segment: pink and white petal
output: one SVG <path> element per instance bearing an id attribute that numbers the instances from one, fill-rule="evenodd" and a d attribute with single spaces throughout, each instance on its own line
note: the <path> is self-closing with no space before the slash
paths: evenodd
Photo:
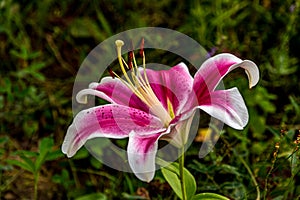
<path id="1" fill-rule="evenodd" d="M 153 178 L 155 173 L 155 159 L 158 147 L 158 140 L 163 134 L 162 132 L 158 132 L 158 133 L 145 136 L 142 136 L 133 131 L 129 135 L 129 140 L 127 149 L 128 157 L 129 164 L 134 174 L 141 180 L 146 182 L 150 182 Z"/>
<path id="2" fill-rule="evenodd" d="M 211 94 L 211 103 L 205 104 L 198 106 L 198 108 L 199 108 L 215 118 L 222 121 L 233 128 L 240 130 L 244 128 L 248 122 L 249 117 L 247 108 L 242 97 L 237 88 L 234 88 L 226 90 L 221 90 L 213 91 Z"/>
<path id="3" fill-rule="evenodd" d="M 104 77 L 101 81 L 100 83 L 92 83 L 89 85 L 89 89 L 85 89 L 81 91 L 77 94 L 76 98 L 79 103 L 87 103 L 87 99 L 86 96 L 89 95 L 94 95 L 99 97 L 111 103 L 123 105 L 139 109 L 147 112 L 149 109 L 144 102 L 141 101 L 123 82 L 117 78 L 108 77 Z"/>
<path id="4" fill-rule="evenodd" d="M 168 100 L 172 105 L 175 115 L 179 114 L 184 105 L 189 99 L 189 94 L 192 92 L 193 80 L 186 65 L 184 63 L 180 63 L 173 67 L 168 70 L 163 70 L 157 71 L 149 69 L 146 70 L 147 76 L 150 84 L 154 92 L 167 111 L 168 109 Z"/>
<path id="5" fill-rule="evenodd" d="M 249 60 L 244 60 L 244 61 L 237 57 L 231 54 L 227 53 L 222 53 L 210 58 L 205 61 L 195 75 L 193 88 L 197 95 L 199 100 L 202 95 L 208 91 L 213 91 L 226 74 L 235 69 L 239 67 L 243 68 L 248 76 L 249 82 L 249 86 L 250 88 L 256 85 L 259 80 L 259 71 L 257 65 L 253 62 Z"/>
<path id="6" fill-rule="evenodd" d="M 62 152 L 68 155 L 68 157 L 72 157 L 85 143 L 88 140 L 96 137 L 117 138 L 123 138 L 128 137 L 128 134 L 132 131 L 136 131 L 143 135 L 152 134 L 161 131 L 165 130 L 160 120 L 156 117 L 143 111 L 125 106 L 121 105 L 110 104 L 108 105 L 100 106 L 87 109 L 80 112 L 76 115 L 72 123 L 69 127 L 62 146 Z"/>

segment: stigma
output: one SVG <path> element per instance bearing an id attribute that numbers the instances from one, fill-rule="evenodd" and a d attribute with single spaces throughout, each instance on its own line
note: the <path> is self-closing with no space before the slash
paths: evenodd
<path id="1" fill-rule="evenodd" d="M 133 50 L 130 51 L 128 55 L 128 63 L 123 59 L 122 54 L 122 47 L 124 46 L 124 42 L 121 40 L 116 40 L 115 43 L 117 50 L 117 55 L 120 67 L 125 78 L 122 78 L 113 71 L 112 74 L 123 82 L 136 96 L 150 108 L 150 112 L 161 119 L 162 123 L 167 127 L 174 116 L 174 114 L 167 111 L 157 97 L 152 88 L 149 82 L 146 71 L 146 66 L 144 48 L 144 40 L 143 38 L 140 47 L 139 54 L 142 59 L 142 69 L 139 69 L 135 57 Z"/>

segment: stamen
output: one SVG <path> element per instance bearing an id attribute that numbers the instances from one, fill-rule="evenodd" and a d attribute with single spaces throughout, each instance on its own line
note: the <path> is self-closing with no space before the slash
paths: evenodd
<path id="1" fill-rule="evenodd" d="M 133 85 L 127 74 L 123 64 L 123 62 L 125 62 L 122 57 L 121 53 L 121 49 L 124 44 L 125 43 L 121 40 L 116 40 L 115 43 L 117 47 L 117 54 L 119 62 L 122 72 L 124 75 L 129 84 L 133 86 Z"/>
<path id="2" fill-rule="evenodd" d="M 128 65 L 131 70 L 133 67 L 133 63 L 134 51 L 133 42 L 131 39 L 131 44 L 130 48 L 128 52 Z"/>
<path id="3" fill-rule="evenodd" d="M 143 59 L 144 55 L 144 38 L 142 38 L 140 46 L 140 52 L 139 50 L 140 57 L 142 57 Z"/>
<path id="4" fill-rule="evenodd" d="M 138 68 L 132 46 L 132 50 L 128 52 L 128 63 L 122 58 L 121 49 L 124 44 L 123 40 L 117 40 L 115 43 L 117 47 L 117 52 L 118 58 L 122 72 L 126 80 L 126 81 L 118 76 L 115 72 L 110 71 L 110 73 L 113 78 L 116 77 L 122 81 L 130 90 L 148 106 L 153 113 L 161 119 L 163 123 L 167 126 L 174 116 L 175 116 L 171 102 L 168 102 L 168 110 L 166 110 L 158 99 L 151 87 L 147 77 L 146 70 L 145 57 L 144 50 L 144 39 L 143 37 L 141 44 L 139 53 L 143 59 L 143 77 Z M 126 72 L 125 67 L 131 71 L 131 80 Z"/>
<path id="5" fill-rule="evenodd" d="M 130 51 L 128 53 L 128 64 L 130 71 L 132 69 L 133 65 L 132 61 L 133 63 L 133 53 L 134 52 Z"/>
<path id="6" fill-rule="evenodd" d="M 112 69 L 110 67 L 109 69 L 109 73 L 114 80 L 115 76 L 115 75 Z"/>
<path id="7" fill-rule="evenodd" d="M 128 67 L 126 63 L 122 57 L 121 50 L 121 49 L 124 44 L 125 43 L 121 40 L 116 40 L 115 43 L 117 47 L 117 54 L 119 62 L 122 72 L 124 75 L 127 81 L 127 82 L 125 81 L 121 78 L 115 73 L 113 74 L 118 78 L 134 92 L 139 98 L 147 104 L 146 100 L 136 87 L 135 88 L 136 82 L 134 80 L 135 86 L 132 82 L 128 76 L 123 64 L 123 63 Z M 132 77 L 134 77 L 135 77 L 134 72 L 132 69 Z M 136 79 L 134 78 L 133 78 L 133 80 Z"/>

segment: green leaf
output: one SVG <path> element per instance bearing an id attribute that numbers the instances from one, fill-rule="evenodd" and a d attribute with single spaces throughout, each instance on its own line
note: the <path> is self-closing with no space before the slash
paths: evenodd
<path id="1" fill-rule="evenodd" d="M 75 180 L 71 179 L 70 178 L 69 172 L 65 169 L 62 169 L 61 174 L 54 174 L 54 176 L 52 176 L 52 180 L 55 184 L 56 183 L 60 184 L 64 186 L 64 188 L 68 189 L 69 188 L 73 185 L 74 185 L 74 181 Z"/>
<path id="2" fill-rule="evenodd" d="M 177 163 L 172 163 L 172 164 L 166 167 L 161 169 L 162 173 L 166 180 L 170 185 L 176 194 L 181 200 L 182 198 L 182 190 L 180 181 L 180 177 L 179 164 Z M 187 198 L 187 199 L 191 199 L 194 194 L 195 194 L 196 190 L 196 182 L 192 174 L 185 168 L 184 169 L 183 173 L 184 177 L 184 182 L 186 190 Z"/>
<path id="3" fill-rule="evenodd" d="M 24 156 L 28 158 L 33 158 L 37 157 L 38 153 L 37 155 L 37 152 L 35 152 L 27 150 L 19 150 L 14 152 L 15 155 Z"/>
<path id="4" fill-rule="evenodd" d="M 136 195 L 131 195 L 126 193 L 122 193 L 122 197 L 125 199 L 139 200 L 143 199 L 141 200 L 148 200 L 149 198 L 144 197 Z"/>
<path id="5" fill-rule="evenodd" d="M 65 156 L 60 149 L 59 149 L 49 152 L 48 153 L 45 160 L 47 161 L 56 160 L 56 159 L 65 157 Z"/>
<path id="6" fill-rule="evenodd" d="M 52 138 L 43 138 L 40 143 L 39 146 L 39 154 L 36 160 L 35 165 L 36 169 L 39 170 L 41 166 L 44 162 L 46 158 L 47 155 L 53 146 L 54 144 L 54 142 Z"/>
<path id="7" fill-rule="evenodd" d="M 79 149 L 79 150 L 72 159 L 76 159 L 75 160 L 87 158 L 89 155 L 89 153 L 87 149 L 86 148 L 83 148 Z"/>
<path id="8" fill-rule="evenodd" d="M 224 196 L 218 194 L 212 193 L 200 193 L 202 194 L 198 194 L 194 196 L 193 196 L 192 200 L 230 200 L 230 199 Z"/>
<path id="9" fill-rule="evenodd" d="M 32 72 L 31 75 L 35 78 L 40 81 L 45 81 L 46 78 L 45 77 L 42 73 L 36 72 Z"/>
<path id="10" fill-rule="evenodd" d="M 112 31 L 108 21 L 106 19 L 103 13 L 102 12 L 99 8 L 100 7 L 96 7 L 97 17 L 106 33 L 109 35 L 112 35 Z"/>
<path id="11" fill-rule="evenodd" d="M 100 161 L 93 157 L 91 157 L 90 162 L 93 167 L 97 169 L 100 169 L 102 167 L 102 163 Z"/>
<path id="12" fill-rule="evenodd" d="M 184 169 L 185 183 L 186 187 L 187 197 L 189 199 L 191 199 L 194 194 L 195 194 L 197 186 L 196 187 L 196 182 L 194 177 L 185 167 Z"/>
<path id="13" fill-rule="evenodd" d="M 44 62 L 33 62 L 29 67 L 30 71 L 34 72 L 32 71 L 38 71 L 44 68 L 45 66 L 46 68 L 46 63 Z"/>
<path id="14" fill-rule="evenodd" d="M 105 194 L 101 193 L 93 193 L 91 194 L 86 195 L 76 198 L 74 199 L 76 200 L 107 200 L 107 198 Z"/>
<path id="15" fill-rule="evenodd" d="M 22 158 L 24 162 L 28 164 L 29 167 L 30 165 L 31 171 L 31 172 L 35 173 L 36 169 L 34 163 L 31 158 L 27 157 L 28 156 L 21 155 L 20 157 Z"/>
<path id="16" fill-rule="evenodd" d="M 224 171 L 222 172 L 233 174 L 237 176 L 241 176 L 243 175 L 239 173 L 239 169 L 233 166 L 225 164 L 221 164 L 220 166 L 220 170 Z"/>
<path id="17" fill-rule="evenodd" d="M 7 163 L 11 165 L 17 166 L 28 171 L 32 173 L 35 173 L 35 170 L 33 162 L 28 158 L 24 160 L 24 162 L 16 160 L 6 160 Z"/>
<path id="18" fill-rule="evenodd" d="M 293 177 L 297 175 L 297 172 L 298 174 L 300 169 L 299 165 L 300 167 L 300 162 L 299 158 L 300 156 L 300 152 L 298 151 L 299 152 L 294 152 L 291 157 L 291 172 Z"/>
<path id="19" fill-rule="evenodd" d="M 73 22 L 70 27 L 70 30 L 71 34 L 75 37 L 79 37 L 86 38 L 92 37 L 100 41 L 104 40 L 106 38 L 102 35 L 102 31 L 99 28 L 97 24 L 91 19 L 86 17 L 82 18 L 76 18 Z"/>
<path id="20" fill-rule="evenodd" d="M 181 200 L 182 198 L 182 192 L 180 182 L 179 176 L 175 173 L 166 168 L 162 168 L 161 170 L 164 177 L 171 187 L 176 194 Z"/>
<path id="21" fill-rule="evenodd" d="M 8 136 L 2 136 L 4 137 L 0 137 L 0 144 L 4 144 L 8 142 L 9 140 Z"/>
<path id="22" fill-rule="evenodd" d="M 17 51 L 13 49 L 11 51 L 10 49 L 10 54 L 21 59 L 28 60 L 34 59 L 39 57 L 43 54 L 42 53 L 41 51 L 31 52 L 29 52 L 27 48 L 24 46 L 22 46 L 20 50 L 21 51 Z"/>

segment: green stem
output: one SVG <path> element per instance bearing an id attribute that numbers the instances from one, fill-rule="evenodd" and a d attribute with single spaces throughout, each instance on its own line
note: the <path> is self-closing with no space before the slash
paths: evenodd
<path id="1" fill-rule="evenodd" d="M 255 177 L 250 168 L 244 159 L 240 156 L 238 157 L 244 166 L 247 170 L 251 178 L 253 183 L 256 188 L 257 196 L 256 200 L 260 200 L 261 198 L 259 186 L 257 182 Z"/>
<path id="2" fill-rule="evenodd" d="M 34 200 L 37 200 L 38 198 L 38 186 L 39 172 L 36 172 L 34 175 Z"/>
<path id="3" fill-rule="evenodd" d="M 187 200 L 186 189 L 185 185 L 184 168 L 185 155 L 184 152 L 184 144 L 180 152 L 181 155 L 179 161 L 180 178 L 180 179 L 182 194 L 182 200 Z"/>

